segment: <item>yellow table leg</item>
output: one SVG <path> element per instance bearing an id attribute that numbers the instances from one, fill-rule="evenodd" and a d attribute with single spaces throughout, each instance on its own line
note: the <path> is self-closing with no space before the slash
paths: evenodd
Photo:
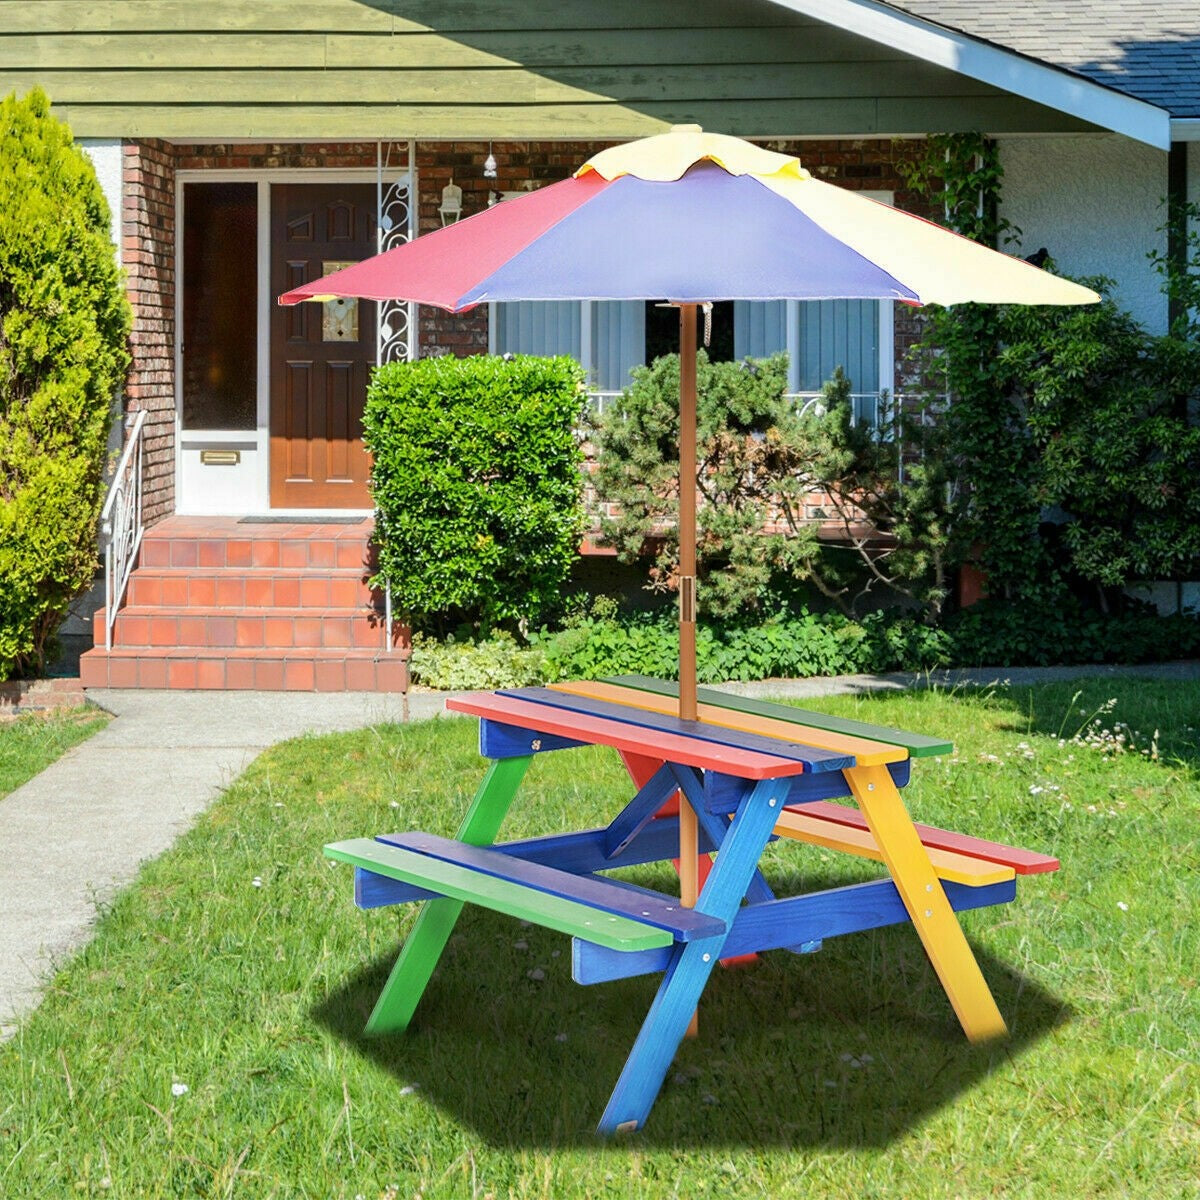
<path id="1" fill-rule="evenodd" d="M 886 766 L 846 768 L 844 775 L 872 833 L 931 962 L 970 1042 L 978 1042 L 1006 1034 L 1006 1026 L 988 987 Z"/>

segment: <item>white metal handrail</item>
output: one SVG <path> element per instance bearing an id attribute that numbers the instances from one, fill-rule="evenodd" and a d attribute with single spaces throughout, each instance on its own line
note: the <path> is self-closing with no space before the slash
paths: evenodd
<path id="1" fill-rule="evenodd" d="M 101 514 L 101 530 L 105 539 L 105 647 L 109 652 L 112 647 L 112 631 L 118 607 L 125 593 L 143 536 L 142 503 L 143 492 L 142 473 L 142 432 L 147 412 L 143 410 L 138 412 L 120 459 Z"/>

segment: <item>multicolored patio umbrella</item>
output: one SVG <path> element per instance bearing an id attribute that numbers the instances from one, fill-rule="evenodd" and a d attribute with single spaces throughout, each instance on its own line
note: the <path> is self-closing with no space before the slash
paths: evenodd
<path id="1" fill-rule="evenodd" d="M 696 305 L 712 301 L 870 299 L 949 305 L 964 302 L 1068 305 L 1097 302 L 1094 292 L 956 235 L 928 221 L 816 179 L 794 158 L 693 126 L 676 126 L 670 132 L 605 150 L 584 164 L 573 177 L 497 206 L 283 295 L 280 304 L 345 297 L 413 301 L 460 313 L 486 302 L 541 300 L 659 300 L 680 308 L 680 717 L 695 720 Z"/>

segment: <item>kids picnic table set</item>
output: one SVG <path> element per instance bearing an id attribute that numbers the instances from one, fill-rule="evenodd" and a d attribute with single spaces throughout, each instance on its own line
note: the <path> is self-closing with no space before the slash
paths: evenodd
<path id="1" fill-rule="evenodd" d="M 635 1130 L 644 1124 L 712 972 L 720 960 L 777 949 L 810 950 L 827 938 L 911 921 L 967 1037 L 977 1042 L 1005 1034 L 1006 1027 L 958 922 L 955 912 L 1013 901 L 1017 876 L 1054 871 L 1054 857 L 912 822 L 901 797 L 915 760 L 947 754 L 953 746 L 936 738 L 699 688 L 696 720 L 677 717 L 677 686 L 637 675 L 610 680 L 474 693 L 447 700 L 447 709 L 480 718 L 480 752 L 491 763 L 453 839 L 415 831 L 356 838 L 326 845 L 325 855 L 355 865 L 354 899 L 362 909 L 417 901 L 423 904 L 366 1026 L 370 1034 L 399 1034 L 407 1028 L 466 902 L 564 933 L 572 938 L 572 976 L 587 986 L 634 975 L 661 973 L 661 982 L 597 1127 L 602 1135 Z M 633 798 L 617 802 L 608 825 L 514 841 L 495 840 L 533 756 L 588 745 L 612 746 L 628 770 Z M 764 848 L 779 837 L 882 862 L 888 875 L 878 880 L 778 898 L 759 866 Z M 676 860 L 682 877 L 696 871 L 695 903 L 608 877 L 615 868 Z M 696 858 L 681 854 L 681 825 L 694 816 Z"/>
<path id="2" fill-rule="evenodd" d="M 400 1032 L 409 1024 L 464 903 L 471 902 L 570 934 L 574 979 L 587 984 L 659 971 L 663 979 L 599 1124 L 605 1135 L 642 1126 L 713 968 L 723 958 L 812 944 L 842 934 L 911 920 L 969 1039 L 981 1040 L 1004 1033 L 1004 1024 L 954 914 L 1013 899 L 1016 875 L 1053 870 L 1055 859 L 912 823 L 900 797 L 915 761 L 952 748 L 936 739 L 696 689 L 697 325 L 713 302 L 854 299 L 913 304 L 1000 303 L 1072 305 L 1098 302 L 1097 293 L 884 204 L 825 183 L 789 156 L 691 124 L 598 152 L 571 176 L 282 294 L 281 305 L 352 297 L 429 304 L 457 314 L 485 303 L 567 300 L 661 301 L 680 310 L 679 520 L 680 687 L 640 677 L 469 695 L 446 702 L 449 709 L 479 717 L 482 754 L 492 763 L 454 839 L 411 831 L 335 843 L 325 853 L 356 865 L 356 899 L 364 908 L 420 900 L 424 904 L 367 1026 L 372 1033 Z M 497 844 L 501 823 L 533 756 L 584 745 L 609 745 L 622 756 L 636 792 L 603 827 Z M 889 878 L 800 896 L 776 898 L 758 863 L 773 838 L 789 838 L 883 861 Z M 660 895 L 605 876 L 606 870 L 678 859 L 681 896 Z"/>

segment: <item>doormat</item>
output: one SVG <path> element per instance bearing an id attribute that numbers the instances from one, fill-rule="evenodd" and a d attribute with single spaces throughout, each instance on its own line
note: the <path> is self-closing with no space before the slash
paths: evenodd
<path id="1" fill-rule="evenodd" d="M 265 515 L 261 516 L 246 516 L 238 520 L 238 524 L 286 524 L 290 525 L 305 524 L 334 525 L 356 525 L 369 521 L 369 517 L 358 516 L 352 517 L 335 517 L 315 515 L 309 518 L 293 516 L 280 516 Z"/>

